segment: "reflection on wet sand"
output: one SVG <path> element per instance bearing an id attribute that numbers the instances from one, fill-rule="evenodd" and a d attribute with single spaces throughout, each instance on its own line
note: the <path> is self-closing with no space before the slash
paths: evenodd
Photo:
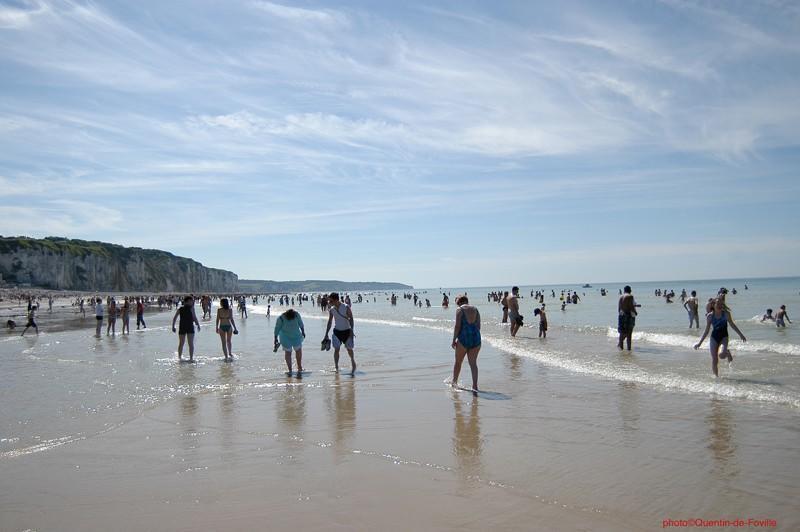
<path id="1" fill-rule="evenodd" d="M 337 458 L 349 455 L 349 451 L 346 446 L 355 430 L 356 425 L 355 380 L 349 378 L 343 380 L 338 373 L 335 375 L 331 393 L 328 398 L 328 410 L 334 423 L 332 430 L 333 434 L 334 450 Z"/>
<path id="2" fill-rule="evenodd" d="M 522 357 L 512 354 L 509 357 L 510 372 L 511 380 L 516 382 L 522 378 Z"/>
<path id="3" fill-rule="evenodd" d="M 723 476 L 734 477 L 738 475 L 738 467 L 735 460 L 737 448 L 733 440 L 733 431 L 735 424 L 732 419 L 732 414 L 729 403 L 712 397 L 709 413 L 705 420 L 709 428 L 709 448 L 716 465 L 716 471 Z"/>
<path id="4" fill-rule="evenodd" d="M 185 451 L 196 448 L 197 420 L 197 416 L 199 409 L 199 403 L 195 393 L 196 378 L 195 373 L 196 367 L 192 364 L 180 364 L 177 370 L 177 391 L 180 396 L 179 404 L 180 408 L 180 422 L 181 429 L 178 433 L 181 448 Z"/>
<path id="5" fill-rule="evenodd" d="M 302 380 L 298 378 L 287 377 L 284 385 L 279 397 L 276 411 L 280 425 L 293 436 L 298 436 L 302 433 L 305 422 L 306 412 L 306 406 L 305 387 L 302 383 Z"/>
<path id="6" fill-rule="evenodd" d="M 231 448 L 234 438 L 233 436 L 236 429 L 235 422 L 235 403 L 234 403 L 236 380 L 235 372 L 233 363 L 225 363 L 220 366 L 219 373 L 219 383 L 224 387 L 219 391 L 220 423 L 219 431 L 221 442 L 223 459 L 231 459 L 235 457 L 235 450 Z"/>
<path id="7" fill-rule="evenodd" d="M 620 382 L 618 385 L 619 394 L 618 405 L 621 421 L 622 436 L 625 443 L 629 445 L 637 445 L 639 441 L 639 426 L 640 414 L 639 410 L 640 398 L 640 394 L 637 384 L 632 382 Z"/>
<path id="8" fill-rule="evenodd" d="M 453 452 L 456 456 L 459 475 L 464 481 L 481 477 L 482 467 L 481 457 L 483 449 L 483 440 L 481 436 L 480 423 L 478 412 L 478 399 L 471 399 L 469 405 L 465 405 L 458 397 L 454 397 L 453 402 L 455 410 L 454 423 Z"/>

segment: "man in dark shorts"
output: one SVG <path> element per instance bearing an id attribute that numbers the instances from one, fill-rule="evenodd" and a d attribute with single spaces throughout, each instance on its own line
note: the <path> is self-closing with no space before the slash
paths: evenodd
<path id="1" fill-rule="evenodd" d="M 189 361 L 193 363 L 195 323 L 197 326 L 197 330 L 200 331 L 200 324 L 196 316 L 194 308 L 194 299 L 191 295 L 183 298 L 183 305 L 176 312 L 173 318 L 172 327 L 172 332 L 178 332 L 179 336 L 178 357 L 181 362 L 184 343 L 188 340 L 189 352 Z M 180 318 L 178 330 L 176 331 L 175 322 Z"/>
<path id="2" fill-rule="evenodd" d="M 631 345 L 632 335 L 635 324 L 635 319 L 638 314 L 635 308 L 640 306 L 636 304 L 632 294 L 632 290 L 630 286 L 626 285 L 623 290 L 623 294 L 620 296 L 618 306 L 618 327 L 619 337 L 618 348 L 623 350 L 623 341 L 627 342 L 627 350 L 631 351 Z"/>
<path id="3" fill-rule="evenodd" d="M 27 323 L 21 335 L 23 337 L 25 333 L 30 327 L 34 327 L 37 335 L 39 333 L 37 324 L 35 322 L 35 312 L 38 307 L 33 305 L 28 312 L 27 317 Z"/>
<path id="4" fill-rule="evenodd" d="M 95 303 L 96 327 L 96 336 L 98 339 L 101 335 L 101 333 L 103 322 L 103 310 L 102 299 L 98 297 Z"/>
<path id="5" fill-rule="evenodd" d="M 341 301 L 338 293 L 334 292 L 328 296 L 329 304 L 329 317 L 327 324 L 324 340 L 329 340 L 329 334 L 333 324 L 333 335 L 334 360 L 336 372 L 339 372 L 339 353 L 343 343 L 351 359 L 351 374 L 355 375 L 356 365 L 354 358 L 354 322 L 352 312 L 349 306 Z"/>

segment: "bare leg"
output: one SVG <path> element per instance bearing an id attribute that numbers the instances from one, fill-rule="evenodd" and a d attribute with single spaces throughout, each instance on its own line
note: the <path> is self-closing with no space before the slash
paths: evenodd
<path id="1" fill-rule="evenodd" d="M 193 362 L 194 346 L 194 334 L 187 334 L 188 339 L 189 353 L 189 360 Z"/>
<path id="2" fill-rule="evenodd" d="M 232 331 L 225 332 L 226 336 L 227 348 L 228 355 L 231 360 L 233 359 L 232 348 L 232 335 L 233 335 Z"/>
<path id="3" fill-rule="evenodd" d="M 733 358 L 731 353 L 728 348 L 728 343 L 729 337 L 724 337 L 721 343 L 722 353 L 719 357 L 720 358 L 727 358 L 730 364 L 731 361 L 732 363 Z"/>
<path id="4" fill-rule="evenodd" d="M 347 350 L 351 360 L 351 374 L 355 375 L 356 367 L 356 363 L 354 357 L 354 353 L 353 349 L 347 348 Z"/>
<path id="5" fill-rule="evenodd" d="M 289 350 L 285 352 L 285 359 L 288 371 L 290 374 L 292 371 L 292 360 L 291 351 Z"/>
<path id="6" fill-rule="evenodd" d="M 179 338 L 178 355 L 180 361 L 182 359 L 183 347 L 185 342 L 186 336 L 185 334 L 179 334 Z"/>
<path id="7" fill-rule="evenodd" d="M 340 348 L 335 348 L 334 351 L 334 355 L 335 371 L 339 373 L 339 356 Z"/>
<path id="8" fill-rule="evenodd" d="M 228 356 L 228 351 L 227 344 L 224 331 L 223 331 L 219 333 L 219 334 L 222 346 L 222 348 L 225 360 L 227 360 L 229 355 Z"/>
<path id="9" fill-rule="evenodd" d="M 456 345 L 455 359 L 453 371 L 453 375 L 451 383 L 452 386 L 457 386 L 459 376 L 460 376 L 461 367 L 465 356 L 466 356 L 467 352 L 460 343 Z"/>
<path id="10" fill-rule="evenodd" d="M 478 371 L 477 360 L 478 354 L 480 350 L 480 346 L 468 350 L 467 354 L 468 362 L 469 363 L 472 375 L 473 386 L 472 387 L 473 392 L 478 392 Z"/>
<path id="11" fill-rule="evenodd" d="M 626 332 L 626 340 L 627 350 L 629 351 L 631 350 L 632 334 L 632 330 Z"/>
<path id="12" fill-rule="evenodd" d="M 709 344 L 712 361 L 712 371 L 716 378 L 719 376 L 718 369 L 718 354 L 720 345 L 712 339 Z"/>
<path id="13" fill-rule="evenodd" d="M 102 327 L 102 320 L 95 320 L 97 321 L 96 328 L 96 337 L 98 337 L 98 339 L 101 335 Z"/>
<path id="14" fill-rule="evenodd" d="M 302 349 L 300 348 L 295 350 L 295 354 L 297 365 L 297 369 L 298 373 L 302 372 L 303 371 L 302 364 Z"/>

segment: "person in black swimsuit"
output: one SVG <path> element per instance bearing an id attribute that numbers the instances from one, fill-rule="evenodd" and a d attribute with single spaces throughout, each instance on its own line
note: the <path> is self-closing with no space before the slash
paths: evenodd
<path id="1" fill-rule="evenodd" d="M 175 322 L 180 318 L 178 330 L 179 337 L 178 356 L 180 362 L 182 359 L 182 355 L 184 343 L 188 338 L 189 352 L 189 361 L 193 363 L 194 343 L 194 325 L 197 324 L 197 330 L 200 331 L 200 325 L 194 310 L 194 298 L 191 296 L 186 296 L 183 301 L 183 306 L 178 309 L 173 317 L 172 326 L 172 331 L 176 332 Z"/>

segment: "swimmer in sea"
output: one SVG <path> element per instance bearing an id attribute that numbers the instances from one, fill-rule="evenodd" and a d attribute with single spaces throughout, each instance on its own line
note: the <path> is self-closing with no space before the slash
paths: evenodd
<path id="1" fill-rule="evenodd" d="M 536 308 L 534 311 L 534 315 L 540 317 L 539 328 L 539 337 L 542 338 L 542 337 L 546 338 L 547 334 L 547 321 L 546 314 L 544 309 Z"/>
<path id="2" fill-rule="evenodd" d="M 699 305 L 696 292 L 694 289 L 691 293 L 691 297 L 684 301 L 683 306 L 688 313 L 689 321 L 689 328 L 691 329 L 693 324 L 696 323 L 696 328 L 700 329 L 699 328 Z"/>
<path id="3" fill-rule="evenodd" d="M 225 361 L 233 360 L 232 351 L 232 334 L 239 334 L 234 321 L 233 313 L 227 298 L 220 299 L 220 307 L 217 312 L 216 319 L 216 331 L 220 337 Z"/>
<path id="4" fill-rule="evenodd" d="M 699 349 L 705 339 L 711 330 L 710 351 L 712 359 L 712 371 L 717 378 L 719 376 L 718 369 L 718 359 L 728 359 L 729 363 L 733 360 L 732 355 L 728 348 L 728 324 L 733 328 L 744 343 L 746 339 L 734 322 L 730 314 L 726 309 L 725 304 L 722 298 L 716 298 L 714 305 L 714 311 L 707 314 L 707 322 L 705 330 L 698 343 L 693 346 L 695 350 Z M 720 354 L 720 347 L 722 351 Z"/>
<path id="5" fill-rule="evenodd" d="M 787 314 L 785 305 L 781 305 L 780 309 L 777 313 L 775 318 L 776 326 L 780 328 L 785 328 L 785 321 L 787 321 L 791 324 L 792 323 Z"/>
<path id="6" fill-rule="evenodd" d="M 766 312 L 762 317 L 761 322 L 768 321 L 775 321 L 775 317 L 772 313 L 773 309 L 769 308 L 767 310 L 766 308 Z"/>
<path id="7" fill-rule="evenodd" d="M 466 355 L 472 374 L 472 392 L 477 395 L 478 387 L 478 374 L 477 357 L 481 347 L 480 314 L 477 308 L 470 305 L 466 295 L 461 295 L 456 298 L 457 309 L 451 346 L 455 351 L 455 359 L 451 386 L 457 386 L 460 372 L 463 361 Z"/>
<path id="8" fill-rule="evenodd" d="M 631 286 L 625 285 L 623 295 L 619 298 L 618 305 L 618 329 L 619 335 L 618 348 L 623 350 L 623 343 L 626 342 L 628 351 L 631 350 L 632 333 L 635 326 L 635 319 L 638 314 L 636 308 L 642 306 L 636 303 L 632 294 Z"/>
<path id="9" fill-rule="evenodd" d="M 518 299 L 519 295 L 519 288 L 515 286 L 511 289 L 511 294 L 507 299 L 507 304 L 509 309 L 510 329 L 511 336 L 515 337 L 519 329 L 523 324 L 523 318 L 519 312 L 519 303 Z"/>

